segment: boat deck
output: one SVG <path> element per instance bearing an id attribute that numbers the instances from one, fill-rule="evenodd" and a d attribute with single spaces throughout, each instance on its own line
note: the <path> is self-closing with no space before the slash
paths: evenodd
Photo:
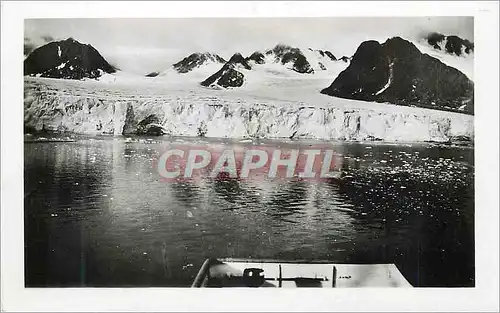
<path id="1" fill-rule="evenodd" d="M 269 261 L 237 260 L 231 259 L 215 260 L 211 259 L 205 262 L 193 284 L 193 287 L 275 287 L 286 288 L 309 287 L 327 288 L 374 287 L 412 287 L 394 264 L 339 264 L 322 262 L 294 263 L 283 261 Z"/>

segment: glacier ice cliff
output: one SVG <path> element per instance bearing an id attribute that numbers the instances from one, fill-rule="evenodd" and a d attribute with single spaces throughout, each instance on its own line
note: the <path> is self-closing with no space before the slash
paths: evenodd
<path id="1" fill-rule="evenodd" d="M 25 85 L 24 118 L 25 129 L 70 132 L 86 134 L 110 134 L 114 135 L 147 134 L 152 130 L 173 136 L 196 136 L 238 138 L 305 138 L 327 140 L 374 140 L 397 141 L 448 141 L 454 137 L 461 136 L 473 139 L 474 131 L 473 116 L 469 115 L 418 108 L 413 108 L 379 104 L 373 108 L 370 103 L 356 101 L 357 107 L 322 105 L 312 106 L 284 101 L 280 101 L 244 98 L 232 95 L 230 97 L 202 96 L 196 95 L 195 101 L 188 96 L 168 95 L 151 97 L 141 96 L 130 97 L 108 93 L 87 92 L 83 94 L 61 92 L 55 89 L 45 89 L 35 85 Z M 339 103 L 352 100 L 338 99 Z M 187 92 L 190 95 L 196 94 L 192 90 Z M 325 96 L 329 102 L 333 98 Z"/>

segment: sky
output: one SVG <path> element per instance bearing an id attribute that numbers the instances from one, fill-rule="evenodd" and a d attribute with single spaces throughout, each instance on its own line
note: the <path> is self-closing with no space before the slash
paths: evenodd
<path id="1" fill-rule="evenodd" d="M 473 17 L 341 17 L 323 18 L 180 18 L 148 19 L 144 18 L 128 19 L 113 18 L 91 19 L 25 19 L 24 47 L 26 53 L 50 41 L 66 39 L 71 37 L 83 43 L 91 44 L 102 54 L 109 63 L 125 71 L 142 74 L 165 69 L 182 58 L 194 52 L 210 52 L 217 53 L 227 59 L 236 52 L 246 55 L 258 50 L 264 50 L 274 47 L 278 42 L 302 48 L 329 49 L 335 56 L 352 55 L 362 41 L 372 39 L 382 41 L 395 35 L 411 40 L 421 39 L 425 34 L 435 31 L 448 35 L 456 35 L 474 42 Z"/>

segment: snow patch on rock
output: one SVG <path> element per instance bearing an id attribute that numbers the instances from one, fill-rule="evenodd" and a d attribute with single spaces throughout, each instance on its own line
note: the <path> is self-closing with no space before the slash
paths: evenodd
<path id="1" fill-rule="evenodd" d="M 390 87 L 393 77 L 393 68 L 394 62 L 391 62 L 389 65 L 389 75 L 387 83 L 383 86 L 383 88 L 379 90 L 379 91 L 374 94 L 377 95 L 378 95 L 385 91 L 386 89 Z M 414 84 L 413 87 L 414 88 L 415 88 Z"/>

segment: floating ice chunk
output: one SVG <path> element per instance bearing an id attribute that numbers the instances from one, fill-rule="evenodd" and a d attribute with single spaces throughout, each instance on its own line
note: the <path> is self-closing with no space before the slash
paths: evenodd
<path id="1" fill-rule="evenodd" d="M 193 264 L 189 263 L 185 265 L 181 268 L 184 270 L 186 270 L 188 268 L 193 266 Z"/>

